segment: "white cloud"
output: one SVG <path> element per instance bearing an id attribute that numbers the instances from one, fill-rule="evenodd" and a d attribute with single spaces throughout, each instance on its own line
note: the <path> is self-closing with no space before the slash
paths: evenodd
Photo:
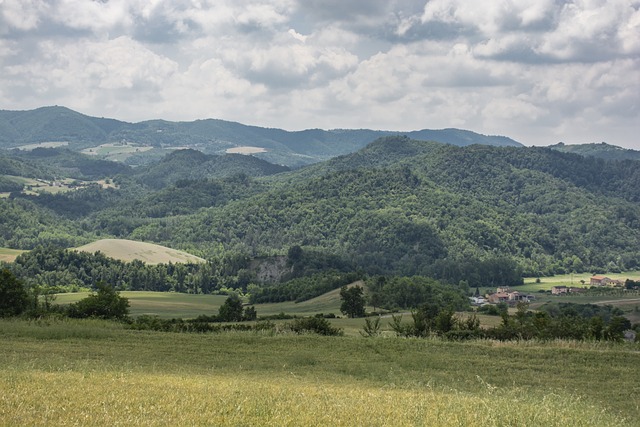
<path id="1" fill-rule="evenodd" d="M 54 104 L 80 109 L 84 113 L 134 120 L 157 118 L 186 120 L 213 117 L 260 125 L 296 129 L 318 127 L 368 127 L 401 130 L 425 128 L 462 127 L 484 133 L 509 135 L 524 143 L 585 142 L 605 140 L 628 146 L 638 143 L 640 76 L 640 0 L 499 0 L 475 3 L 465 0 L 356 0 L 352 1 L 290 0 L 0 0 L 0 108 L 21 109 Z"/>

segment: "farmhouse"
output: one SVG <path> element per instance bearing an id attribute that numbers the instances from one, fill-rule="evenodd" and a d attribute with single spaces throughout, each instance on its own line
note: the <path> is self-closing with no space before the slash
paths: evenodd
<path id="1" fill-rule="evenodd" d="M 509 291 L 507 292 L 498 292 L 491 294 L 487 296 L 488 302 L 496 304 L 502 302 L 510 304 L 514 304 L 518 302 L 529 302 L 536 298 L 532 295 L 528 295 L 517 291 Z M 499 290 L 503 290 L 505 288 L 498 288 Z"/>
<path id="2" fill-rule="evenodd" d="M 586 292 L 584 288 L 573 287 L 561 286 L 553 286 L 551 290 L 552 295 L 560 295 L 570 293 L 579 293 Z"/>
<path id="3" fill-rule="evenodd" d="M 592 276 L 590 279 L 590 285 L 593 286 L 624 286 L 624 281 L 622 280 L 616 280 L 603 276 Z"/>

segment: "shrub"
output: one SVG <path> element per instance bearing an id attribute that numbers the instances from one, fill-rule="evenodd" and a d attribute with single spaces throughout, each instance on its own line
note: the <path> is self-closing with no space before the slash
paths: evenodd
<path id="1" fill-rule="evenodd" d="M 106 319 L 116 319 L 123 320 L 129 315 L 129 302 L 127 298 L 120 296 L 118 292 L 112 287 L 103 283 L 97 284 L 97 294 L 92 294 L 76 303 L 69 306 L 68 311 L 69 317 L 80 318 L 96 317 Z"/>
<path id="2" fill-rule="evenodd" d="M 343 335 L 342 329 L 333 327 L 327 319 L 316 317 L 312 317 L 306 318 L 295 319 L 292 323 L 288 324 L 288 328 L 295 333 L 300 334 L 307 332 L 317 333 L 318 334 L 328 336 L 338 336 Z"/>

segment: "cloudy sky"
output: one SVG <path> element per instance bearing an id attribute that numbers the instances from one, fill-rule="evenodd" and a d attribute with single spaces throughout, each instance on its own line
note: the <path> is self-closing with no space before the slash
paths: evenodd
<path id="1" fill-rule="evenodd" d="M 175 120 L 218 118 L 262 126 L 295 130 L 307 128 L 368 128 L 404 131 L 456 127 L 487 134 L 507 135 L 527 145 L 603 141 L 640 150 L 640 0 L 429 0 L 0 0 L 0 109 L 22 110 L 47 105 L 63 105 L 85 114 L 134 121 L 156 118 Z"/>

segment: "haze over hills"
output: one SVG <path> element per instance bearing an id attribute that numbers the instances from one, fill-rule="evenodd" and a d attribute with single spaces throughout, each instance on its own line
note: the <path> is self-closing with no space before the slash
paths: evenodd
<path id="1" fill-rule="evenodd" d="M 261 148 L 266 151 L 254 155 L 274 163 L 290 166 L 298 166 L 313 163 L 356 151 L 379 137 L 402 134 L 414 139 L 427 140 L 462 146 L 477 144 L 501 146 L 522 146 L 517 142 L 505 136 L 487 136 L 464 130 L 452 129 L 408 131 L 378 131 L 363 129 L 352 130 L 346 129 L 327 130 L 313 129 L 292 132 L 279 129 L 264 128 L 214 119 L 200 120 L 189 122 L 172 122 L 161 120 L 154 120 L 137 123 L 128 123 L 112 119 L 90 117 L 64 107 L 55 106 L 26 111 L 0 110 L 0 148 L 12 148 L 41 142 L 67 142 L 71 149 L 78 150 L 114 142 L 119 143 L 126 142 L 144 146 L 169 148 L 174 147 L 184 147 L 193 148 L 209 154 L 221 154 L 230 149 L 246 146 Z"/>
<path id="2" fill-rule="evenodd" d="M 600 158 L 608 160 L 640 160 L 640 151 L 620 147 L 602 142 L 601 143 L 571 144 L 558 143 L 558 144 L 549 146 L 551 149 L 564 152 Z"/>

